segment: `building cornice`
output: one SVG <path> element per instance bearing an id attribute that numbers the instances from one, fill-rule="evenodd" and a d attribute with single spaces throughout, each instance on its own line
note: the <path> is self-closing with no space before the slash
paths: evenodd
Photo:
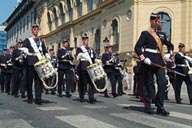
<path id="1" fill-rule="evenodd" d="M 101 13 L 102 9 L 109 5 L 114 3 L 115 2 L 119 0 L 107 0 L 105 1 L 98 6 L 98 8 L 89 13 L 86 14 L 75 20 L 71 21 L 68 22 L 60 26 L 55 30 L 54 30 L 51 32 L 45 35 L 41 35 L 42 38 L 48 38 L 48 37 L 53 35 L 63 30 L 64 29 L 66 29 L 72 27 L 76 24 L 84 21 L 90 18 L 92 18 L 92 17 Z"/>
<path id="2" fill-rule="evenodd" d="M 6 29 L 4 30 L 8 31 L 20 18 L 21 20 L 21 18 L 25 13 L 26 15 L 26 12 L 32 8 L 34 3 L 35 3 L 35 0 L 30 0 L 28 4 L 24 7 L 23 8 L 24 4 L 28 1 L 27 0 L 23 0 L 17 7 L 13 12 L 8 18 L 6 21 L 7 25 Z M 22 9 L 21 10 L 21 11 L 18 10 Z"/>

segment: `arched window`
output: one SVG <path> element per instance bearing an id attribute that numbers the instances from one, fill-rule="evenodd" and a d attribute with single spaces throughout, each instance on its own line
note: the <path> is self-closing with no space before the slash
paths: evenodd
<path id="1" fill-rule="evenodd" d="M 48 24 L 50 32 L 52 29 L 52 20 L 50 12 L 48 12 L 47 14 L 48 20 Z"/>
<path id="2" fill-rule="evenodd" d="M 112 29 L 113 43 L 115 44 L 119 44 L 119 37 L 118 26 L 118 22 L 115 18 L 112 22 L 112 26 L 111 24 L 112 28 Z"/>
<path id="3" fill-rule="evenodd" d="M 98 28 L 95 33 L 95 38 L 96 48 L 95 48 L 97 53 L 99 54 L 100 52 L 100 40 L 101 36 L 100 31 Z"/>
<path id="4" fill-rule="evenodd" d="M 82 2 L 80 0 L 76 0 L 77 6 L 77 11 L 78 17 L 82 16 Z"/>
<path id="5" fill-rule="evenodd" d="M 62 3 L 60 3 L 59 6 L 59 8 L 61 16 L 61 22 L 64 23 L 65 23 L 65 14 Z"/>
<path id="6" fill-rule="evenodd" d="M 77 48 L 77 37 L 74 38 L 75 48 Z"/>
<path id="7" fill-rule="evenodd" d="M 88 9 L 87 7 L 88 10 L 86 11 L 91 12 L 93 9 L 93 0 L 88 0 L 87 3 L 88 7 L 87 5 Z"/>
<path id="8" fill-rule="evenodd" d="M 165 32 L 167 37 L 170 42 L 171 40 L 171 19 L 169 15 L 165 12 L 160 12 L 158 13 L 160 17 L 160 19 L 161 23 L 160 21 L 162 28 L 163 32 Z"/>
<path id="9" fill-rule="evenodd" d="M 72 21 L 73 19 L 73 9 L 71 5 L 71 0 L 67 0 L 68 11 L 69 15 L 69 20 Z"/>
<path id="10" fill-rule="evenodd" d="M 55 26 L 58 27 L 58 17 L 56 8 L 54 6 L 53 10 L 53 14 L 55 19 Z"/>

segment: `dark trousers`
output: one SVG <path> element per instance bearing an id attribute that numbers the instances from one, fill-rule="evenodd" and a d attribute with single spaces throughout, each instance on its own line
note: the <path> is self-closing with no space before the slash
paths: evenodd
<path id="1" fill-rule="evenodd" d="M 145 108 L 151 108 L 151 103 L 154 96 L 154 75 L 156 75 L 157 80 L 158 90 L 157 92 L 155 102 L 156 100 L 156 106 L 159 107 L 163 107 L 164 105 L 165 85 L 166 87 L 165 74 L 165 70 L 163 68 L 159 68 L 146 65 L 144 65 L 144 77 L 145 75 L 144 82 L 144 95 L 143 93 L 144 97 L 144 104 Z"/>
<path id="2" fill-rule="evenodd" d="M 42 83 L 35 70 L 33 66 L 28 66 L 27 69 L 27 92 L 28 100 L 33 100 L 33 95 L 32 90 L 33 80 L 34 78 L 35 93 L 35 100 L 39 102 L 41 101 L 42 97 Z"/>
<path id="3" fill-rule="evenodd" d="M 26 79 L 27 81 L 27 69 L 28 68 L 24 67 L 22 73 L 23 71 L 22 79 L 21 77 L 20 89 L 20 93 L 23 95 L 25 95 L 27 82 Z"/>
<path id="4" fill-rule="evenodd" d="M 18 94 L 21 82 L 21 79 L 23 74 L 23 70 L 21 69 L 14 69 L 13 78 L 13 93 L 16 97 Z"/>
<path id="5" fill-rule="evenodd" d="M 118 94 L 122 94 L 123 93 L 123 89 L 122 78 L 120 73 L 116 74 L 115 75 L 115 86 L 117 82 L 118 84 Z"/>
<path id="6" fill-rule="evenodd" d="M 107 77 L 109 78 L 111 83 L 112 95 L 116 95 L 116 88 L 115 75 L 114 73 L 107 73 Z"/>
<path id="7" fill-rule="evenodd" d="M 175 86 L 176 84 L 175 89 L 175 97 L 177 102 L 179 102 L 181 98 L 180 97 L 181 92 L 181 88 L 183 81 L 184 81 L 187 86 L 188 97 L 189 97 L 190 102 L 192 102 L 192 81 L 190 80 L 190 76 L 188 75 L 184 77 L 185 76 L 176 75 L 176 81 Z"/>
<path id="8" fill-rule="evenodd" d="M 67 69 L 65 70 L 59 70 L 58 73 L 58 94 L 62 94 L 62 89 L 64 81 L 64 76 L 65 74 L 65 79 L 66 87 L 65 92 L 66 90 L 66 94 L 70 94 L 70 92 L 74 92 L 74 87 L 75 85 L 73 71 L 71 69 Z"/>
<path id="9" fill-rule="evenodd" d="M 136 97 L 140 97 L 138 96 L 143 97 L 143 86 L 144 80 L 144 76 L 140 76 L 142 77 L 134 77 L 134 84 L 133 93 Z"/>
<path id="10" fill-rule="evenodd" d="M 4 92 L 5 90 L 4 91 L 5 87 L 5 81 L 6 73 L 5 72 L 1 72 L 0 77 L 1 82 L 0 80 L 1 88 L 1 92 Z"/>
<path id="11" fill-rule="evenodd" d="M 6 73 L 5 82 L 6 89 L 6 93 L 8 93 L 9 94 L 11 89 L 11 85 L 12 73 Z"/>
<path id="12" fill-rule="evenodd" d="M 79 83 L 78 84 L 79 88 L 78 86 L 79 95 L 80 99 L 84 99 L 85 92 L 87 91 L 87 85 L 88 87 L 88 95 L 89 99 L 93 99 L 94 97 L 94 91 L 95 89 L 93 84 L 89 76 L 87 71 L 80 71 L 79 74 Z"/>

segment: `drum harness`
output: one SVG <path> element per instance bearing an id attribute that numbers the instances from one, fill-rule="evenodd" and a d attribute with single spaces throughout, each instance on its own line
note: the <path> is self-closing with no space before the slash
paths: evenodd
<path id="1" fill-rule="evenodd" d="M 98 92 L 104 92 L 107 88 L 109 84 L 109 79 L 108 81 L 107 74 L 105 78 L 105 83 L 106 83 L 103 89 L 99 89 L 95 83 L 94 78 L 91 78 L 89 73 L 88 70 L 89 69 L 92 64 L 93 66 L 93 63 L 91 57 L 94 57 L 93 56 L 93 52 L 91 48 L 91 56 L 89 55 L 88 50 L 84 47 L 86 46 L 81 46 L 80 48 L 82 49 L 84 56 L 87 56 L 85 57 L 81 57 L 83 58 L 79 57 L 81 61 L 84 60 L 84 61 L 88 61 L 90 64 L 91 65 L 87 67 L 87 71 L 89 75 L 89 77 L 90 77 L 93 84 L 95 88 Z"/>
<path id="2" fill-rule="evenodd" d="M 45 57 L 45 56 L 47 57 L 49 61 L 50 61 L 48 57 L 48 53 L 46 53 L 46 55 L 44 56 L 41 52 L 42 50 L 42 43 L 40 39 L 39 40 L 39 48 L 35 42 L 35 41 L 32 36 L 31 38 L 30 36 L 29 40 L 31 44 L 32 49 L 33 47 L 34 53 L 30 53 L 28 49 L 29 48 L 20 48 L 20 50 L 23 50 L 27 55 L 32 56 L 37 56 L 38 60 L 39 60 L 38 62 L 44 59 Z M 58 75 L 56 70 L 54 71 L 55 75 L 53 78 L 53 80 L 56 76 L 56 80 L 55 85 L 51 86 L 49 86 L 45 83 L 44 79 L 40 78 L 43 84 L 46 89 L 52 89 L 56 87 L 58 82 Z"/>

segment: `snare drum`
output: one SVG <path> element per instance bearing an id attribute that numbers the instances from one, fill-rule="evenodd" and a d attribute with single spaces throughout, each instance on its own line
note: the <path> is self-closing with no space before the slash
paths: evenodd
<path id="1" fill-rule="evenodd" d="M 51 65 L 51 61 L 49 59 L 45 58 L 46 59 L 43 59 L 39 61 L 36 63 L 35 63 L 34 67 L 40 79 L 46 79 L 52 77 L 54 74 L 55 76 L 55 70 L 52 64 Z"/>
<path id="2" fill-rule="evenodd" d="M 87 69 L 88 73 L 92 81 L 93 79 L 93 81 L 100 80 L 101 78 L 105 78 L 107 76 L 102 66 L 102 63 L 100 62 L 98 63 L 91 64 L 89 67 L 88 65 Z"/>

